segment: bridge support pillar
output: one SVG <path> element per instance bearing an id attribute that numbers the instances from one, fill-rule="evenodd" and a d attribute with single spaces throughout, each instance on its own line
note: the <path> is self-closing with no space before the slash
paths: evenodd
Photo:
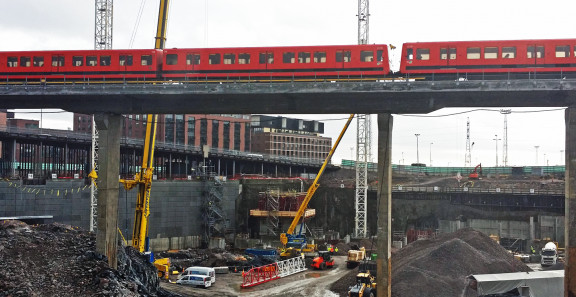
<path id="1" fill-rule="evenodd" d="M 377 273 L 378 297 L 391 297 L 391 275 L 392 271 L 391 266 L 391 227 L 392 207 L 391 203 L 392 193 L 392 167 L 391 160 L 392 138 L 393 118 L 391 114 L 387 113 L 378 115 L 378 188 L 377 196 L 378 202 L 377 241 Z"/>
<path id="2" fill-rule="evenodd" d="M 118 210 L 120 151 L 121 125 L 122 116 L 117 114 L 97 114 L 95 117 L 95 122 L 99 131 L 99 161 L 98 159 L 99 176 L 97 180 L 98 190 L 97 211 L 98 215 L 97 222 L 96 247 L 97 252 L 107 256 L 110 267 L 117 268 Z"/>

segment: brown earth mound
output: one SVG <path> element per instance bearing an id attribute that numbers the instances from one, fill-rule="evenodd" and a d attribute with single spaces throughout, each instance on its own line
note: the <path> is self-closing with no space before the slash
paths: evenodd
<path id="1" fill-rule="evenodd" d="M 461 229 L 454 233 L 442 234 L 433 239 L 419 240 L 392 254 L 392 297 L 401 297 L 425 296 L 430 297 L 469 297 L 476 296 L 476 292 L 468 289 L 467 276 L 474 274 L 505 273 L 509 272 L 532 271 L 529 267 L 515 258 L 496 242 L 484 234 L 471 229 Z M 332 285 L 331 290 L 342 296 L 347 296 L 348 287 L 354 284 L 355 279 L 358 269 L 354 269 Z"/>
<path id="2" fill-rule="evenodd" d="M 82 296 L 147 296 L 170 297 L 180 296 L 170 293 L 159 287 L 159 280 L 157 276 L 155 267 L 141 254 L 131 247 L 118 247 L 118 269 L 111 269 L 108 265 L 106 257 L 95 251 L 95 234 L 91 233 L 72 226 L 55 223 L 47 225 L 30 225 L 17 221 L 0 221 L 0 297 L 49 296 L 73 297 Z"/>

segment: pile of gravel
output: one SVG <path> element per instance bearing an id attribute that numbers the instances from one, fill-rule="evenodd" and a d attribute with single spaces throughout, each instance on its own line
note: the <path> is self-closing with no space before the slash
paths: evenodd
<path id="1" fill-rule="evenodd" d="M 474 274 L 484 274 L 532 271 L 531 269 L 486 235 L 473 229 L 461 229 L 454 233 L 440 234 L 435 238 L 416 241 L 392 254 L 392 297 L 401 297 L 425 296 L 430 297 L 476 297 L 478 293 L 468 288 L 467 276 Z M 354 269 L 332 285 L 330 289 L 341 296 L 347 296 L 348 287 L 353 285 L 358 269 Z"/>
<path id="2" fill-rule="evenodd" d="M 59 296 L 63 297 L 90 296 L 147 296 L 170 297 L 180 296 L 168 292 L 159 287 L 159 280 L 157 276 L 155 267 L 142 255 L 131 247 L 118 247 L 118 269 L 113 269 L 108 266 L 107 258 L 95 251 L 95 234 L 91 233 L 72 226 L 55 223 L 47 225 L 28 225 L 19 221 L 0 221 L 0 296 L 22 297 L 27 296 Z"/>

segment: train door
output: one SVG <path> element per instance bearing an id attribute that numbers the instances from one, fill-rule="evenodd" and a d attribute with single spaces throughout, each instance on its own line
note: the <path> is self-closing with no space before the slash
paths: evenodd
<path id="1" fill-rule="evenodd" d="M 347 63 L 351 62 L 351 51 L 346 49 L 342 49 L 340 50 L 336 50 L 336 62 L 338 66 L 343 69 L 348 67 Z"/>
<path id="2" fill-rule="evenodd" d="M 65 60 L 63 55 L 53 55 L 51 59 L 51 72 L 55 72 L 56 73 L 60 72 L 65 65 L 65 63 L 64 65 Z"/>
<path id="3" fill-rule="evenodd" d="M 457 51 L 455 47 L 446 46 L 440 48 L 440 59 L 444 61 L 445 63 L 446 68 L 452 68 L 456 66 Z"/>
<path id="4" fill-rule="evenodd" d="M 133 56 L 132 54 L 124 53 L 120 53 L 119 58 L 119 65 L 123 71 L 127 73 L 131 68 L 132 65 L 133 67 Z"/>
<path id="5" fill-rule="evenodd" d="M 270 51 L 263 51 L 259 52 L 259 68 L 262 70 L 268 71 L 270 66 L 271 67 L 273 63 L 274 65 L 274 53 Z"/>
<path id="6" fill-rule="evenodd" d="M 534 67 L 543 67 L 538 65 L 540 65 L 544 64 L 545 50 L 545 48 L 543 44 L 531 44 L 533 45 L 528 45 L 527 50 L 527 57 L 530 62 L 529 63 L 534 65 Z"/>
<path id="7" fill-rule="evenodd" d="M 187 52 L 186 55 L 186 71 L 192 73 L 193 73 L 198 70 L 199 66 L 201 62 L 200 57 L 200 53 L 198 52 Z"/>

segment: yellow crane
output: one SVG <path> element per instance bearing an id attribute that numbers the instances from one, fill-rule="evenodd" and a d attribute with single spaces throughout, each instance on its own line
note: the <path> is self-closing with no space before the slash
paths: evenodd
<path id="1" fill-rule="evenodd" d="M 303 216 L 312 197 L 319 186 L 318 182 L 324 172 L 327 165 L 330 161 L 342 138 L 355 115 L 351 114 L 340 134 L 323 163 L 321 168 L 312 184 L 309 188 L 305 197 L 292 222 L 286 232 L 280 235 L 280 240 L 283 246 L 283 250 L 281 253 L 281 258 L 286 258 L 291 257 L 303 251 L 310 251 L 316 248 L 312 245 L 307 244 L 306 237 L 302 233 L 302 225 L 298 234 L 294 234 L 295 229 L 299 221 Z"/>
<path id="2" fill-rule="evenodd" d="M 157 125 L 157 115 L 153 114 L 148 114 L 146 120 L 146 133 L 143 151 L 142 167 L 138 173 L 136 173 L 133 180 L 120 180 L 126 190 L 130 190 L 138 185 L 138 190 L 134 223 L 132 235 L 132 246 L 142 252 L 148 251 L 148 241 L 147 243 L 148 231 L 148 218 L 150 213 L 149 204 L 153 173 L 153 158 L 154 154 Z M 155 49 L 163 49 L 165 45 L 169 0 L 160 0 L 158 23 L 155 44 Z M 154 260 L 154 265 L 159 269 L 159 276 L 168 278 L 169 274 L 168 272 L 170 264 L 169 258 Z"/>

